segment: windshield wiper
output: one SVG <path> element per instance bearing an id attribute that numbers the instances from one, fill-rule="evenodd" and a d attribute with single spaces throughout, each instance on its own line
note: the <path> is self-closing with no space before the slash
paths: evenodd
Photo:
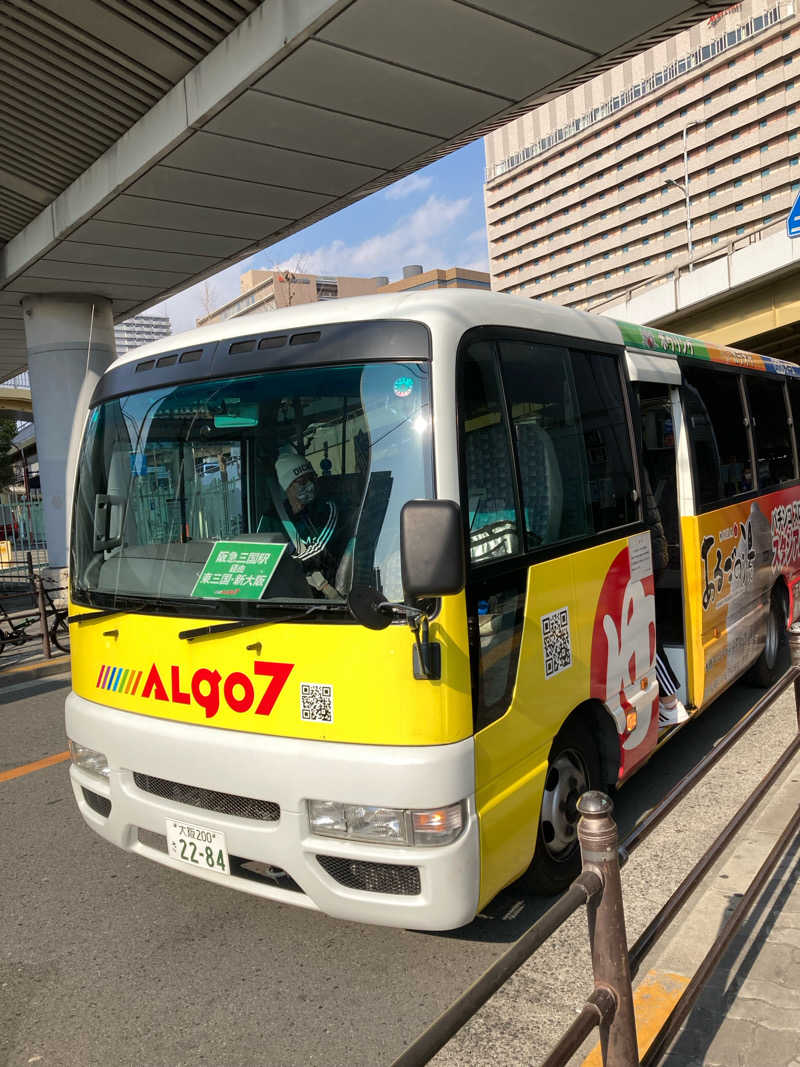
<path id="1" fill-rule="evenodd" d="M 83 622 L 128 612 L 133 613 L 141 612 L 149 606 L 147 602 L 139 601 L 131 605 L 123 607 L 101 608 L 95 610 L 83 612 L 79 614 L 69 616 L 66 621 L 70 624 Z"/>
<path id="2" fill-rule="evenodd" d="M 305 618 L 315 613 L 331 610 L 330 606 L 320 604 L 311 606 L 299 613 L 295 611 L 281 615 L 257 620 L 251 619 L 234 620 L 219 624 L 213 624 L 182 631 L 177 636 L 182 640 L 188 640 L 235 630 L 269 625 L 286 621 L 294 621 Z M 342 604 L 338 606 L 344 607 L 346 605 Z"/>

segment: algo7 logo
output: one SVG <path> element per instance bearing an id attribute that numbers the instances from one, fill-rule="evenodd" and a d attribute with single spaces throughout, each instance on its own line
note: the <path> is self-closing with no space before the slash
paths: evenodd
<path id="1" fill-rule="evenodd" d="M 180 666 L 169 666 L 169 691 L 157 666 L 154 662 L 148 671 L 140 694 L 143 699 L 150 699 L 182 705 L 191 705 L 193 701 L 203 710 L 207 719 L 212 718 L 219 712 L 222 701 L 235 713 L 247 713 L 256 702 L 256 686 L 250 676 L 240 671 L 234 671 L 224 676 L 217 670 L 205 667 L 197 670 L 182 682 Z M 258 700 L 253 713 L 260 715 L 270 714 L 295 664 L 254 660 L 252 674 L 270 679 Z M 103 664 L 98 675 L 97 688 L 132 696 L 136 696 L 144 671 Z"/>

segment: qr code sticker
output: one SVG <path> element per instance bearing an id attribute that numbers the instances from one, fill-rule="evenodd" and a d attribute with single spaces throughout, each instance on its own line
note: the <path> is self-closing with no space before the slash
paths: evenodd
<path id="1" fill-rule="evenodd" d="M 564 607 L 541 617 L 541 625 L 545 671 L 545 677 L 549 678 L 570 667 L 572 663 L 571 636 L 569 622 L 568 608 Z"/>
<path id="2" fill-rule="evenodd" d="M 300 707 L 302 720 L 333 723 L 333 685 L 310 683 L 300 683 Z"/>

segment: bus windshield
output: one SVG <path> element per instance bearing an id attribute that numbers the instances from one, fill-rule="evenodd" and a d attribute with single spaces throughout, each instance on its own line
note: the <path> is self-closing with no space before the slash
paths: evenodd
<path id="1" fill-rule="evenodd" d="M 408 500 L 433 495 L 429 375 L 426 363 L 384 363 L 290 369 L 169 386 L 110 399 L 91 410 L 78 465 L 71 548 L 72 599 L 88 606 L 125 608 L 125 602 L 180 601 L 191 615 L 258 615 L 258 603 L 344 601 L 353 583 L 375 586 L 391 601 L 403 600 L 399 551 L 400 508 Z"/>

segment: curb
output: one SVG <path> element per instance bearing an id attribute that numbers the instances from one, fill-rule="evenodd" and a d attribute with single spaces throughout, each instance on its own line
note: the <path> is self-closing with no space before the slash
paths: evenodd
<path id="1" fill-rule="evenodd" d="M 59 654 L 48 660 L 44 660 L 4 670 L 0 667 L 0 689 L 26 681 L 63 673 L 70 669 L 71 659 L 68 655 Z"/>

